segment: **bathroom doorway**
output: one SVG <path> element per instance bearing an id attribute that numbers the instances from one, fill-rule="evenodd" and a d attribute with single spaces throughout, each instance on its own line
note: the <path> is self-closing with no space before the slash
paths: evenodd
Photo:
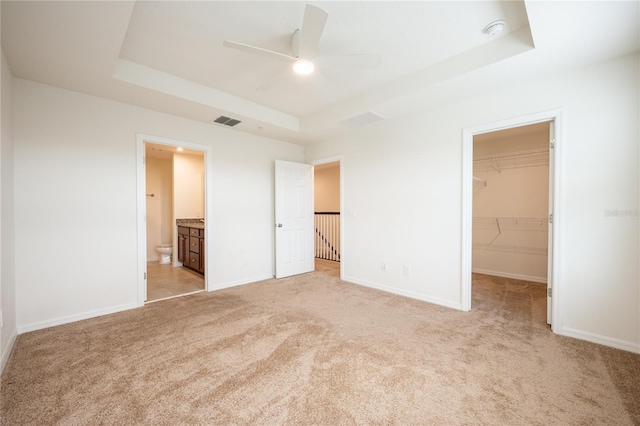
<path id="1" fill-rule="evenodd" d="M 138 176 L 139 219 L 138 230 L 138 263 L 141 274 L 138 284 L 138 305 L 207 290 L 208 243 L 206 221 L 209 200 L 206 194 L 207 176 L 211 176 L 210 167 L 210 152 L 208 147 L 162 138 L 138 135 L 138 155 L 139 159 Z"/>

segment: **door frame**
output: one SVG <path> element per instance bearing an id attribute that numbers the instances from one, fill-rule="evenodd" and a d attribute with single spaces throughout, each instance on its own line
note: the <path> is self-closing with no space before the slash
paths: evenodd
<path id="1" fill-rule="evenodd" d="M 344 281 L 344 263 L 346 259 L 345 253 L 346 253 L 345 245 L 344 226 L 345 219 L 344 210 L 344 190 L 343 155 L 329 157 L 311 161 L 310 164 L 314 166 L 324 164 L 338 162 L 340 170 L 339 188 L 340 194 L 340 230 L 339 234 L 340 242 L 340 279 Z M 315 196 L 315 186 L 314 188 L 314 198 Z"/>
<path id="2" fill-rule="evenodd" d="M 562 227 L 561 184 L 563 170 L 561 166 L 563 145 L 564 109 L 557 109 L 471 127 L 463 128 L 462 163 L 462 245 L 461 267 L 462 275 L 461 298 L 461 309 L 468 312 L 471 308 L 472 284 L 472 225 L 473 203 L 473 137 L 476 135 L 539 123 L 553 121 L 555 132 L 553 163 L 549 165 L 552 191 L 550 197 L 553 207 L 553 220 L 552 245 L 549 249 L 548 287 L 552 289 L 551 308 L 551 328 L 553 332 L 559 333 L 562 328 L 562 309 L 561 300 L 562 294 L 560 277 L 561 264 L 559 256 L 561 240 L 560 236 Z"/>
<path id="3" fill-rule="evenodd" d="M 213 174 L 212 158 L 213 150 L 210 146 L 146 134 L 136 133 L 136 161 L 137 183 L 137 268 L 138 272 L 137 281 L 137 306 L 144 306 L 147 298 L 147 281 L 146 277 L 147 253 L 146 210 L 146 178 L 145 143 L 150 143 L 202 151 L 204 155 L 204 214 L 205 224 L 212 224 L 210 217 L 212 210 L 212 198 L 208 193 L 208 189 L 212 187 L 211 181 Z M 210 271 L 210 264 L 209 259 L 212 252 L 212 226 L 205 226 L 205 271 Z M 205 284 L 205 291 L 211 291 L 210 286 L 209 273 L 205 272 L 204 278 Z M 176 244 L 175 238 L 176 232 L 172 232 L 172 244 Z"/>

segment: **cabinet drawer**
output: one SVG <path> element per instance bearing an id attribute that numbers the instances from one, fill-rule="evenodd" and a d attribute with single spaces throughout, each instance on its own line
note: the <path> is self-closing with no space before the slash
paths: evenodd
<path id="1" fill-rule="evenodd" d="M 200 251 L 200 239 L 197 237 L 189 237 L 189 251 L 192 252 L 199 253 Z"/>
<path id="2" fill-rule="evenodd" d="M 183 227 L 178 226 L 178 234 L 181 235 L 189 235 L 189 228 Z"/>
<path id="3" fill-rule="evenodd" d="M 189 228 L 189 235 L 194 236 L 199 236 L 199 232 L 200 230 L 196 228 Z"/>
<path id="4" fill-rule="evenodd" d="M 189 255 L 189 267 L 195 270 L 199 270 L 200 268 L 200 256 L 198 253 L 190 252 Z"/>

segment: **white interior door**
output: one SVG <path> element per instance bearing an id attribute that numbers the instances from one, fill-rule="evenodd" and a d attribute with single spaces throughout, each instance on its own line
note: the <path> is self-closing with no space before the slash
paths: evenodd
<path id="1" fill-rule="evenodd" d="M 549 215 L 548 234 L 548 257 L 547 262 L 548 266 L 547 281 L 547 323 L 551 325 L 552 323 L 552 311 L 553 273 L 553 224 L 554 202 L 554 158 L 555 130 L 554 121 L 550 121 L 549 150 L 549 196 L 548 211 Z"/>
<path id="2" fill-rule="evenodd" d="M 276 160 L 275 165 L 275 249 L 276 261 L 275 267 L 276 279 L 313 271 L 314 267 L 314 221 L 313 198 L 313 166 L 305 164 Z"/>

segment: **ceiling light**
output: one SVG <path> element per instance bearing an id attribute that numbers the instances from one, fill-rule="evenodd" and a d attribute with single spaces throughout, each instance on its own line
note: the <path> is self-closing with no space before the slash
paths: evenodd
<path id="1" fill-rule="evenodd" d="M 507 23 L 503 20 L 498 20 L 490 23 L 484 28 L 484 32 L 491 36 L 496 36 L 503 32 L 504 29 Z"/>
<path id="2" fill-rule="evenodd" d="M 183 150 L 183 148 L 181 147 L 177 147 L 176 150 L 178 152 L 182 152 Z"/>
<path id="3" fill-rule="evenodd" d="M 304 59 L 300 59 L 296 61 L 295 61 L 293 65 L 293 69 L 295 73 L 303 75 L 307 75 L 312 73 L 313 72 L 315 67 L 313 63 L 311 61 Z"/>

